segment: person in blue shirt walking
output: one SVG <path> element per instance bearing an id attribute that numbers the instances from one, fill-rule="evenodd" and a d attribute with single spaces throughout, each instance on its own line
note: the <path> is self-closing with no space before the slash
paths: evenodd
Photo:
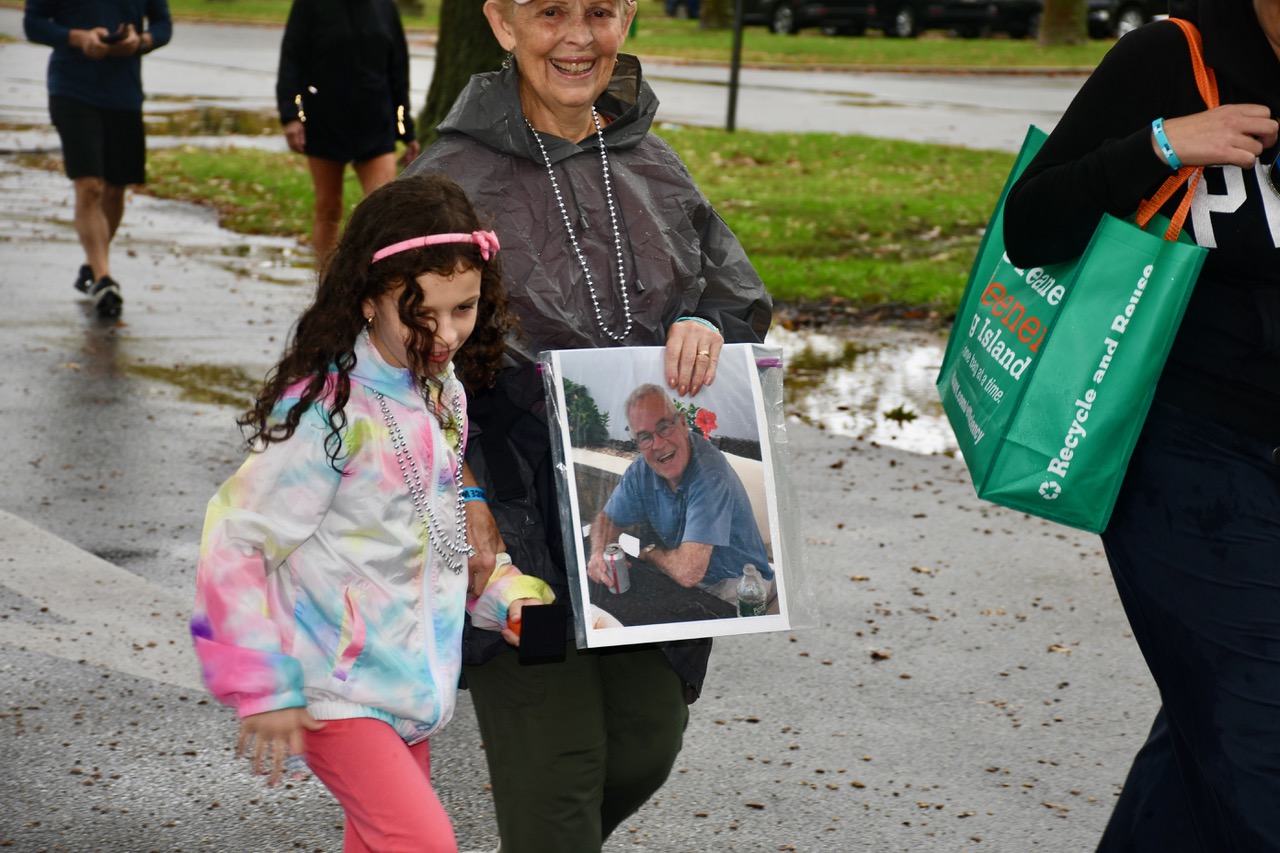
<path id="1" fill-rule="evenodd" d="M 722 452 L 700 435 L 691 434 L 686 420 L 663 388 L 655 384 L 643 384 L 631 392 L 625 404 L 626 417 L 640 456 L 631 464 L 591 527 L 592 547 L 587 576 L 603 584 L 607 578 L 603 552 L 627 528 L 646 524 L 654 539 L 642 542 L 641 556 L 684 587 L 698 586 L 729 602 L 736 602 L 736 587 L 747 563 L 755 565 L 768 582 L 774 577 L 745 487 Z"/>
<path id="2" fill-rule="evenodd" d="M 86 256 L 74 283 L 77 290 L 91 297 L 100 318 L 119 317 L 124 302 L 119 286 L 110 276 L 109 247 L 123 216 L 126 187 L 145 182 L 145 133 L 142 114 L 141 56 L 169 43 L 173 29 L 166 0 L 25 0 L 24 31 L 31 41 L 53 47 L 47 74 L 50 116 L 61 140 L 66 173 L 73 182 L 75 194 L 74 226 Z"/>

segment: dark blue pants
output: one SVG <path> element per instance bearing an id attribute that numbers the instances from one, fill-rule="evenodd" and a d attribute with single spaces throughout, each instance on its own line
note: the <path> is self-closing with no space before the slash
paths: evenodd
<path id="1" fill-rule="evenodd" d="M 1276 444 L 1249 438 L 1158 402 L 1153 405 L 1103 541 L 1119 593 L 1137 641 L 1161 693 L 1162 706 L 1148 740 L 1136 758 L 1098 849 L 1102 853 L 1262 853 L 1280 850 L 1280 465 L 1275 461 Z"/>

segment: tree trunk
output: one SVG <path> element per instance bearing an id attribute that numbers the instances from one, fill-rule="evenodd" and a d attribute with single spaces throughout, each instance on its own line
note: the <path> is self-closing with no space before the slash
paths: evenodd
<path id="1" fill-rule="evenodd" d="M 700 5 L 699 26 L 700 30 L 726 30 L 732 27 L 734 11 L 734 0 L 702 0 Z"/>
<path id="2" fill-rule="evenodd" d="M 1039 30 L 1038 42 L 1041 47 L 1081 44 L 1087 42 L 1087 0 L 1045 0 Z"/>
<path id="3" fill-rule="evenodd" d="M 484 0 L 442 0 L 434 70 L 425 105 L 418 119 L 418 135 L 424 147 L 436 139 L 436 127 L 444 119 L 454 102 L 473 74 L 496 70 L 501 66 L 505 53 L 494 37 L 482 10 Z"/>

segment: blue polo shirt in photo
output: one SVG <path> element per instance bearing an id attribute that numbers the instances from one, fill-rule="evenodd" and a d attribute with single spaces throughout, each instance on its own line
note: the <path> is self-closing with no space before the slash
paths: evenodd
<path id="1" fill-rule="evenodd" d="M 713 545 L 709 568 L 699 586 L 710 586 L 727 579 L 742 576 L 745 563 L 754 564 L 764 578 L 772 580 L 774 575 L 744 486 L 724 455 L 701 436 L 691 434 L 691 458 L 677 489 L 672 491 L 665 480 L 654 473 L 642 456 L 636 456 L 603 509 L 606 514 L 617 526 L 627 527 L 646 522 L 652 527 L 664 549 L 673 549 L 686 542 Z"/>

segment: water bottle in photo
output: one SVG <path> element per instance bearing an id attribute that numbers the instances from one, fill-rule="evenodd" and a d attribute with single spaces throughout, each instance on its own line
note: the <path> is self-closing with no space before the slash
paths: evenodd
<path id="1" fill-rule="evenodd" d="M 744 567 L 742 576 L 739 580 L 737 588 L 737 594 L 738 616 L 743 617 L 765 615 L 767 604 L 766 584 L 754 564 L 747 563 Z"/>

